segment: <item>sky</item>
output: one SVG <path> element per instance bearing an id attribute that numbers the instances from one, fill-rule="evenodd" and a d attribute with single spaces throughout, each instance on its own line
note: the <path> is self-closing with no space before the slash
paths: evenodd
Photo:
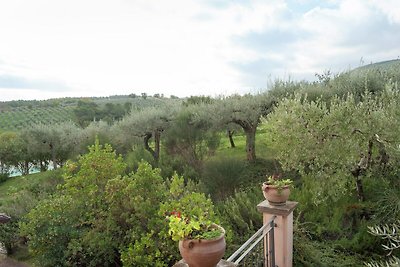
<path id="1" fill-rule="evenodd" d="M 145 92 L 149 95 L 159 94 L 180 96 L 203 95 L 213 96 L 262 92 L 276 79 L 315 80 L 315 74 L 329 70 L 336 73 L 371 63 L 400 58 L 400 0 L 329 0 L 325 1 L 303 0 L 168 0 L 0 0 L 0 101 L 96 96 L 139 94 Z"/>

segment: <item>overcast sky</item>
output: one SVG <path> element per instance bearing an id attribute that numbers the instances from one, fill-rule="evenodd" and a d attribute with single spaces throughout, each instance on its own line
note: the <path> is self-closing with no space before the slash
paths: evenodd
<path id="1" fill-rule="evenodd" d="M 400 58 L 400 0 L 350 0 L 346 1 L 280 0 L 249 1 L 243 0 L 34 0 L 0 0 L 0 101 L 23 99 L 45 99 L 58 97 L 87 96 L 104 96 L 145 92 L 150 95 L 160 93 L 169 96 L 212 95 L 254 92 L 266 89 L 268 84 L 276 78 L 287 79 L 314 79 L 314 74 L 329 70 L 338 72 L 374 62 Z"/>

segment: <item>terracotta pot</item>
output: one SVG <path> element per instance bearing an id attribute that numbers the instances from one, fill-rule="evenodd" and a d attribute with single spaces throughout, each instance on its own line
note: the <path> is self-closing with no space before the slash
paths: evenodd
<path id="1" fill-rule="evenodd" d="M 225 252 L 226 245 L 225 240 L 225 231 L 221 226 L 216 225 L 216 227 L 220 228 L 223 232 L 220 237 L 213 239 L 209 240 L 201 239 L 187 239 L 179 241 L 179 249 L 182 257 L 187 264 L 191 267 L 215 267 L 222 258 Z"/>
<path id="2" fill-rule="evenodd" d="M 267 184 L 268 183 L 263 183 L 262 188 L 263 194 L 264 196 L 268 201 L 270 205 L 277 206 L 285 205 L 287 200 L 288 200 L 290 193 L 290 188 L 289 186 L 285 186 L 281 189 L 280 190 L 275 186 Z"/>

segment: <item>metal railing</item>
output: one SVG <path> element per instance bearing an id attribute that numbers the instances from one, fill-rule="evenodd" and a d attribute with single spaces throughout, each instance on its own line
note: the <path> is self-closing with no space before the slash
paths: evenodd
<path id="1" fill-rule="evenodd" d="M 276 216 L 273 216 L 270 221 L 265 224 L 251 237 L 235 252 L 226 260 L 229 262 L 233 262 L 237 266 L 243 266 L 272 267 L 276 267 L 275 262 L 274 237 L 275 220 Z"/>

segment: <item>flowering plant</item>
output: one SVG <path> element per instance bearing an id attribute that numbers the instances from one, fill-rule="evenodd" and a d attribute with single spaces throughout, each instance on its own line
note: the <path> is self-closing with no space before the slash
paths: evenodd
<path id="1" fill-rule="evenodd" d="M 290 179 L 279 179 L 272 177 L 274 176 L 269 176 L 267 179 L 267 184 L 279 187 L 289 186 L 292 185 L 293 181 Z"/>
<path id="2" fill-rule="evenodd" d="M 278 192 L 280 192 L 282 191 L 284 187 L 288 186 L 292 186 L 293 182 L 291 179 L 282 179 L 281 180 L 280 175 L 274 175 L 270 176 L 267 176 L 267 180 L 266 185 L 268 185 L 273 186 L 277 188 Z"/>
<path id="3" fill-rule="evenodd" d="M 167 218 L 169 221 L 169 229 L 168 233 L 172 238 L 172 240 L 177 241 L 187 239 L 213 239 L 220 236 L 223 232 L 221 229 L 203 216 L 199 217 L 194 216 L 190 217 L 182 215 L 179 211 L 173 211 Z"/>

